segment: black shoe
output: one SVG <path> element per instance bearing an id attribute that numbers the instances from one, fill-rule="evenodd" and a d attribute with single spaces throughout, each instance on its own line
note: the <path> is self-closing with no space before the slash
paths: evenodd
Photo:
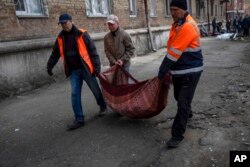
<path id="1" fill-rule="evenodd" d="M 172 137 L 167 143 L 167 147 L 170 148 L 174 148 L 178 147 L 178 146 L 183 139 L 180 139 Z"/>
<path id="2" fill-rule="evenodd" d="M 74 123 L 70 124 L 67 126 L 68 130 L 72 130 L 77 129 L 83 126 L 84 126 L 85 123 L 83 122 L 72 122 Z"/>
<path id="3" fill-rule="evenodd" d="M 190 115 L 189 113 L 189 118 L 192 118 L 193 116 L 192 112 Z"/>
<path id="4" fill-rule="evenodd" d="M 107 108 L 101 108 L 99 112 L 99 116 L 104 116 L 107 112 Z"/>

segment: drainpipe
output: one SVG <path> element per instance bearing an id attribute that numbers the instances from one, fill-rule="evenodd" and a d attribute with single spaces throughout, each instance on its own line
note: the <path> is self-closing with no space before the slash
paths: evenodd
<path id="1" fill-rule="evenodd" d="M 210 32 L 210 23 L 209 10 L 209 0 L 207 0 L 207 12 L 208 26 L 208 32 Z"/>
<path id="2" fill-rule="evenodd" d="M 150 40 L 151 48 L 152 51 L 156 52 L 156 50 L 154 46 L 154 41 L 153 40 L 152 33 L 149 20 L 149 16 L 148 7 L 147 0 L 144 0 L 145 10 L 146 19 L 148 31 Z"/>

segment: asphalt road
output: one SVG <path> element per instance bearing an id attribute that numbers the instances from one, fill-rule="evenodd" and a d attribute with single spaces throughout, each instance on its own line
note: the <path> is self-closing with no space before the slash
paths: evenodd
<path id="1" fill-rule="evenodd" d="M 107 116 L 97 117 L 98 109 L 93 96 L 85 84 L 82 93 L 82 100 L 86 117 L 86 125 L 74 131 L 67 131 L 65 126 L 73 121 L 73 114 L 70 101 L 70 86 L 68 80 L 59 81 L 28 93 L 7 99 L 0 103 L 0 167 L 127 167 L 168 167 L 229 166 L 229 150 L 250 150 L 250 76 L 249 39 L 244 41 L 224 41 L 213 38 L 204 38 L 203 43 L 203 48 L 205 69 L 203 73 L 193 101 L 194 116 L 189 122 L 185 135 L 185 139 L 177 149 L 167 149 L 165 143 L 171 137 L 170 132 L 171 125 L 176 112 L 176 102 L 174 101 L 172 89 L 170 89 L 168 107 L 158 115 L 150 119 L 135 120 L 119 116 L 109 109 Z M 165 48 L 153 53 L 139 57 L 133 58 L 131 70 L 131 74 L 139 80 L 145 80 L 156 76 L 159 67 L 165 53 Z"/>

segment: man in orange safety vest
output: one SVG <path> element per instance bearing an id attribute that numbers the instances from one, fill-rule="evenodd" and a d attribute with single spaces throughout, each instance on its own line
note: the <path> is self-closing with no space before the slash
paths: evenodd
<path id="1" fill-rule="evenodd" d="M 174 88 L 174 96 L 177 102 L 178 109 L 172 127 L 172 137 L 167 143 L 167 147 L 177 147 L 184 137 L 183 135 L 186 129 L 188 118 L 191 118 L 193 115 L 191 107 L 191 103 L 200 77 L 203 70 L 203 58 L 201 49 L 200 34 L 199 30 L 196 23 L 187 11 L 187 4 L 186 0 L 172 0 L 170 4 L 170 9 L 172 17 L 174 22 L 171 27 L 170 34 L 167 44 L 167 53 L 159 69 L 158 78 L 163 79 L 166 73 L 170 72 L 172 76 L 172 80 Z"/>
<path id="2" fill-rule="evenodd" d="M 78 29 L 72 22 L 72 18 L 68 13 L 60 15 L 58 24 L 61 24 L 62 30 L 58 36 L 47 64 L 47 71 L 50 76 L 53 76 L 52 70 L 58 61 L 60 57 L 63 61 L 65 73 L 66 77 L 70 77 L 71 85 L 71 100 L 75 118 L 72 124 L 68 125 L 68 130 L 76 129 L 84 125 L 84 113 L 82 107 L 81 99 L 81 95 L 83 80 L 85 81 L 93 93 L 97 103 L 100 107 L 99 113 L 102 114 L 105 112 L 107 107 L 95 76 L 96 74 L 100 73 L 100 59 L 93 41 L 86 30 Z"/>

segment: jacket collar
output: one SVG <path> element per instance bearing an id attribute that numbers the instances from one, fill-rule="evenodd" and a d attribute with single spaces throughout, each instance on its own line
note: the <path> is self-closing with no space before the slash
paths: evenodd
<path id="1" fill-rule="evenodd" d="M 82 35 L 84 33 L 82 32 L 73 24 L 72 29 L 72 30 L 76 36 Z M 63 36 L 64 32 L 63 29 L 59 34 L 58 36 Z"/>
<path id="2" fill-rule="evenodd" d="M 112 36 L 115 36 L 113 37 L 117 36 L 118 32 L 119 34 L 120 27 L 118 27 L 116 31 L 112 32 L 111 31 Z"/>
<path id="3" fill-rule="evenodd" d="M 186 12 L 182 18 L 177 21 L 173 23 L 173 27 L 179 26 L 183 25 L 186 21 L 186 19 L 189 14 L 189 12 Z"/>

